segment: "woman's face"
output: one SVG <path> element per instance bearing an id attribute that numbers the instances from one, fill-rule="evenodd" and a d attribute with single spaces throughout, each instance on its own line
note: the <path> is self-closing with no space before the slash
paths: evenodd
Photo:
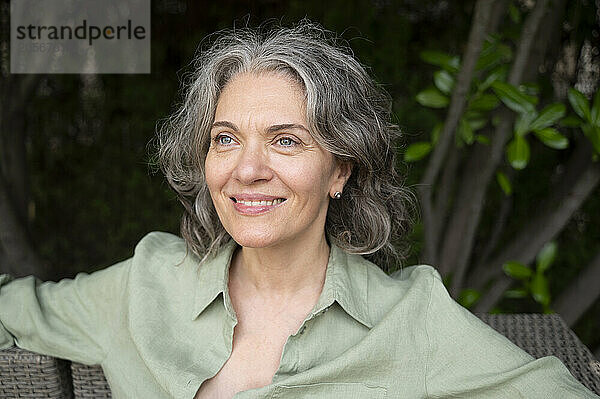
<path id="1" fill-rule="evenodd" d="M 307 129 L 306 110 L 302 88 L 295 82 L 279 74 L 267 73 L 263 74 L 239 74 L 229 81 L 220 95 L 211 132 L 211 143 L 205 162 L 206 181 L 216 210 L 225 230 L 242 246 L 255 248 L 306 242 L 323 238 L 326 215 L 330 193 L 341 191 L 350 171 L 348 166 L 334 161 L 333 155 L 319 146 Z"/>

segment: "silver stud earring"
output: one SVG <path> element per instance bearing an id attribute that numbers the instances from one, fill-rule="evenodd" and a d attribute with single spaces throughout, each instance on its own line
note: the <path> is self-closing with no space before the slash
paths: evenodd
<path id="1" fill-rule="evenodd" d="M 336 191 L 333 196 L 334 199 L 340 199 L 342 195 L 342 193 L 338 191 Z"/>

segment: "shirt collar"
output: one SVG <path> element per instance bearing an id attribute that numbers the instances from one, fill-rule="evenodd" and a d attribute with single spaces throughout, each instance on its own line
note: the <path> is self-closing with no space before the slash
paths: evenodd
<path id="1" fill-rule="evenodd" d="M 192 307 L 192 320 L 196 319 L 219 294 L 223 293 L 225 298 L 229 298 L 228 292 L 229 266 L 234 252 L 238 245 L 232 238 L 218 252 L 215 256 L 208 258 L 203 262 L 199 264 L 197 274 L 198 278 L 195 287 L 194 303 Z M 228 309 L 232 315 L 234 310 Z"/>
<path id="2" fill-rule="evenodd" d="M 346 313 L 359 322 L 369 328 L 373 328 L 368 309 L 367 270 L 364 260 L 359 255 L 349 254 L 331 242 L 330 251 L 323 290 L 316 304 L 308 318 L 312 318 L 336 302 L 343 308 Z M 192 320 L 199 316 L 219 294 L 223 294 L 227 311 L 234 317 L 234 312 L 229 299 L 228 290 L 229 268 L 234 251 L 239 245 L 233 240 L 229 240 L 215 256 L 198 265 L 198 281 L 196 285 L 195 299 L 192 309 Z"/>

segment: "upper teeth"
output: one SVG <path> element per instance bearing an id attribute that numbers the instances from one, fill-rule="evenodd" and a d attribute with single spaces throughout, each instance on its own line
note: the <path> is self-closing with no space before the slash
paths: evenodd
<path id="1" fill-rule="evenodd" d="M 237 200 L 237 202 L 248 206 L 270 206 L 278 204 L 284 201 L 284 199 L 275 199 L 277 200 L 267 201 L 249 201 Z"/>

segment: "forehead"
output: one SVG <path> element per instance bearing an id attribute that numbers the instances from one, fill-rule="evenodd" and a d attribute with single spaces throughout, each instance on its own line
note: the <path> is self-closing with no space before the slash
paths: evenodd
<path id="1" fill-rule="evenodd" d="M 215 114 L 215 121 L 225 118 L 240 119 L 267 119 L 271 122 L 278 123 L 301 123 L 305 121 L 305 115 L 306 111 L 304 90 L 296 81 L 280 73 L 268 72 L 266 73 L 244 73 L 234 76 L 224 87 L 219 97 Z"/>

